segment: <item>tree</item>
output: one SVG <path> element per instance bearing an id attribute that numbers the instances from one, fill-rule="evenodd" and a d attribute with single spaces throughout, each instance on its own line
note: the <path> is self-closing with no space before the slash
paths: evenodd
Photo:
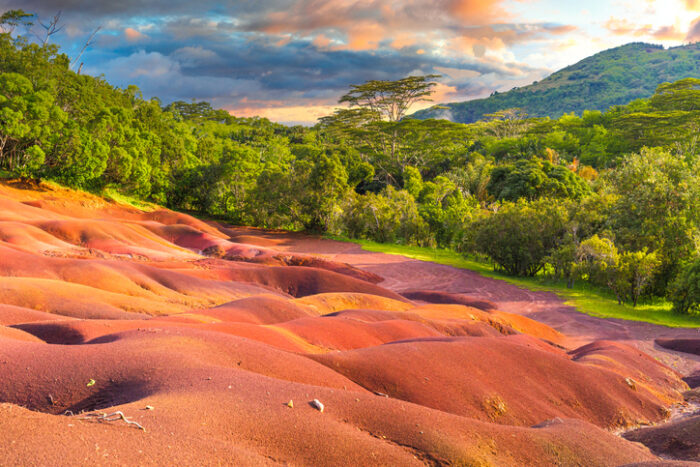
<path id="1" fill-rule="evenodd" d="M 581 242 L 576 251 L 576 258 L 574 268 L 575 274 L 579 277 L 587 278 L 591 283 L 609 288 L 615 295 L 619 304 L 629 301 L 636 307 L 639 299 L 645 292 L 654 273 L 660 263 L 655 252 L 649 252 L 645 249 L 640 251 L 620 253 L 612 240 L 595 235 Z"/>
<path id="2" fill-rule="evenodd" d="M 25 77 L 16 73 L 0 73 L 0 166 L 19 175 L 26 177 L 38 175 L 45 161 L 46 155 L 43 148 L 48 148 L 55 144 L 56 136 L 62 129 L 66 119 L 65 114 L 53 103 L 53 98 L 48 92 L 35 90 L 31 82 Z"/>
<path id="3" fill-rule="evenodd" d="M 610 210 L 608 224 L 614 232 L 617 243 L 627 251 L 639 251 L 645 248 L 657 252 L 662 263 L 657 272 L 654 283 L 657 293 L 662 294 L 668 283 L 677 273 L 680 262 L 691 255 L 696 249 L 696 240 L 700 234 L 700 174 L 696 163 L 690 163 L 661 149 L 645 149 L 627 157 L 621 167 L 608 173 L 605 181 L 615 199 Z"/>
<path id="4" fill-rule="evenodd" d="M 627 289 L 625 293 L 632 303 L 635 308 L 639 298 L 646 291 L 647 287 L 660 263 L 655 252 L 648 252 L 646 248 L 640 251 L 624 253 L 621 258 L 620 273 L 623 282 L 622 287 Z"/>
<path id="5" fill-rule="evenodd" d="M 3 33 L 12 34 L 17 27 L 20 26 L 31 27 L 34 23 L 30 20 L 35 15 L 24 12 L 23 9 L 7 10 L 0 15 L 0 32 Z"/>
<path id="6" fill-rule="evenodd" d="M 353 145 L 365 160 L 375 167 L 375 176 L 385 184 L 391 184 L 398 187 L 404 171 L 409 165 L 424 171 L 445 162 L 449 156 L 465 146 L 464 126 L 444 120 L 433 120 L 423 121 L 408 119 L 395 122 L 381 120 L 378 113 L 369 108 L 338 109 L 332 116 L 323 117 L 318 129 L 326 134 L 335 136 L 345 144 Z"/>
<path id="7" fill-rule="evenodd" d="M 700 79 L 692 78 L 687 78 L 671 83 L 663 83 L 658 86 L 656 92 L 650 99 L 635 106 L 630 104 L 627 108 L 622 108 L 612 114 L 612 126 L 618 137 L 626 141 L 631 150 L 639 150 L 642 146 L 655 147 L 679 148 L 684 152 L 694 155 L 698 149 L 698 136 L 699 130 L 698 119 L 700 115 Z"/>
<path id="8" fill-rule="evenodd" d="M 493 169 L 493 161 L 486 158 L 477 153 L 473 153 L 468 164 L 462 167 L 458 167 L 445 174 L 458 188 L 465 197 L 472 196 L 482 203 L 487 201 L 489 194 L 487 188 Z"/>
<path id="9" fill-rule="evenodd" d="M 668 291 L 668 296 L 673 304 L 673 311 L 683 314 L 700 315 L 700 258 L 696 257 L 684 266 L 671 284 Z"/>
<path id="10" fill-rule="evenodd" d="M 302 216 L 302 222 L 306 230 L 325 232 L 330 228 L 331 221 L 340 201 L 348 191 L 348 176 L 337 155 L 321 153 L 312 161 L 304 161 L 307 165 L 304 176 L 297 176 L 296 186 L 301 205 L 300 212 Z"/>
<path id="11" fill-rule="evenodd" d="M 406 190 L 397 190 L 388 185 L 380 194 L 370 193 L 363 195 L 354 195 L 347 202 L 343 210 L 343 228 L 350 237 L 370 239 L 381 242 L 398 242 L 408 244 L 428 245 L 432 244 L 428 227 L 418 212 L 418 206 L 413 197 Z"/>
<path id="12" fill-rule="evenodd" d="M 498 200 L 515 201 L 522 198 L 530 200 L 543 197 L 580 199 L 591 191 L 585 181 L 567 168 L 537 159 L 531 160 L 520 160 L 514 163 L 497 167 L 492 170 L 490 180 L 486 188 L 488 192 Z"/>
<path id="13" fill-rule="evenodd" d="M 347 103 L 351 106 L 369 110 L 381 118 L 393 122 L 397 122 L 401 120 L 412 105 L 422 101 L 430 101 L 429 96 L 434 92 L 433 88 L 437 85 L 435 81 L 441 75 L 432 75 L 411 76 L 394 81 L 378 80 L 372 80 L 360 85 L 351 85 L 351 90 L 340 98 L 339 103 Z"/>
<path id="14" fill-rule="evenodd" d="M 498 138 L 510 138 L 518 136 L 529 126 L 527 120 L 528 114 L 524 109 L 518 108 L 510 108 L 483 115 L 488 123 L 489 121 L 488 129 L 492 134 Z"/>
<path id="15" fill-rule="evenodd" d="M 403 175 L 403 188 L 415 198 L 417 199 L 420 195 L 422 190 L 423 190 L 424 184 L 420 171 L 416 168 L 411 166 L 407 166 L 404 170 Z"/>
<path id="16" fill-rule="evenodd" d="M 554 277 L 565 280 L 567 288 L 572 288 L 576 278 L 576 258 L 577 246 L 570 237 L 564 240 L 561 245 L 554 250 L 544 260 L 554 268 Z"/>
<path id="17" fill-rule="evenodd" d="M 594 235 L 579 244 L 576 250 L 575 267 L 575 274 L 579 277 L 587 279 L 590 283 L 614 289 L 614 283 L 617 277 L 616 272 L 620 262 L 620 255 L 616 246 L 612 240 L 607 238 Z M 618 296 L 620 303 L 622 298 Z"/>
<path id="18" fill-rule="evenodd" d="M 670 83 L 668 82 L 660 84 L 657 88 L 655 93 L 650 99 L 651 106 L 656 109 L 666 111 L 674 110 L 691 111 L 695 111 L 700 110 L 700 79 L 694 78 L 686 78 Z"/>
<path id="19" fill-rule="evenodd" d="M 535 276 L 544 266 L 547 258 L 561 242 L 567 230 L 568 214 L 564 207 L 548 199 L 543 199 L 533 202 L 505 203 L 493 214 L 475 222 L 471 227 L 475 232 L 475 246 L 481 252 L 487 255 L 499 266 L 509 274 L 521 276 Z"/>

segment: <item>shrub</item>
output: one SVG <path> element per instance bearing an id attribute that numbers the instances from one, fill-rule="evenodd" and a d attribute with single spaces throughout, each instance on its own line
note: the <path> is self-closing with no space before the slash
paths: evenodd
<path id="1" fill-rule="evenodd" d="M 547 257 L 558 245 L 565 235 L 568 217 L 567 211 L 563 206 L 555 204 L 550 200 L 543 199 L 533 202 L 504 203 L 497 212 L 474 223 L 474 242 L 477 250 L 487 255 L 509 274 L 523 276 L 533 276 L 543 268 Z"/>
<path id="2" fill-rule="evenodd" d="M 678 275 L 671 284 L 667 295 L 673 304 L 673 310 L 678 313 L 700 315 L 700 258 L 697 258 L 683 267 Z"/>

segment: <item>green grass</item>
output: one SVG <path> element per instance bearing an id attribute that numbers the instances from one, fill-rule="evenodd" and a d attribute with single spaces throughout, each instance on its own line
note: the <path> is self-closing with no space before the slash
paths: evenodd
<path id="1" fill-rule="evenodd" d="M 555 293 L 565 300 L 565 303 L 574 307 L 579 311 L 594 316 L 604 318 L 614 318 L 652 323 L 672 327 L 700 327 L 700 317 L 682 315 L 672 312 L 670 302 L 658 298 L 646 303 L 640 303 L 636 308 L 629 305 L 619 305 L 613 295 L 607 291 L 584 283 L 576 284 L 571 290 L 561 281 L 557 281 L 542 275 L 529 278 L 510 276 L 494 270 L 491 264 L 476 259 L 466 258 L 458 253 L 445 249 L 421 247 L 392 244 L 384 244 L 366 240 L 349 239 L 344 237 L 327 236 L 332 239 L 356 243 L 362 246 L 365 250 L 390 254 L 400 255 L 423 261 L 428 261 L 474 271 L 486 276 L 504 281 L 529 290 L 547 291 Z"/>
<path id="2" fill-rule="evenodd" d="M 138 199 L 121 193 L 115 189 L 110 187 L 107 187 L 100 192 L 99 195 L 108 200 L 116 202 L 116 203 L 128 205 L 147 212 L 153 211 L 160 208 L 158 205 L 144 201 Z"/>

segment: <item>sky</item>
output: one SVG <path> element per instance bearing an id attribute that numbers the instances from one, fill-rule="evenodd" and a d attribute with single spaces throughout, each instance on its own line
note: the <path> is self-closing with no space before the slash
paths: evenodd
<path id="1" fill-rule="evenodd" d="M 700 0 L 340 0 L 245 0 L 224 2 L 209 0 L 0 0 L 0 11 L 19 8 L 35 14 L 45 24 L 60 10 L 62 30 L 50 37 L 74 60 L 94 29 L 100 27 L 92 43 L 73 66 L 83 63 L 82 72 L 103 77 L 115 86 L 138 85 L 145 98 L 158 97 L 162 102 L 204 100 L 239 117 L 261 116 L 287 124 L 314 124 L 317 118 L 331 113 L 349 86 L 371 80 L 395 80 L 411 75 L 436 73 L 441 75 L 432 103 L 462 101 L 529 84 L 597 52 L 630 42 L 651 42 L 670 47 L 700 40 Z M 33 31 L 41 37 L 43 30 L 38 24 Z"/>

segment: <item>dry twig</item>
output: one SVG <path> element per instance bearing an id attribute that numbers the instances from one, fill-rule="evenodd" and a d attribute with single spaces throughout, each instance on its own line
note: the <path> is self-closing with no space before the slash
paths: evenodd
<path id="1" fill-rule="evenodd" d="M 134 421 L 129 420 L 121 411 L 117 411 L 109 414 L 103 413 L 89 413 L 84 415 L 81 419 L 88 420 L 96 420 L 99 422 L 112 422 L 116 421 L 123 420 L 126 424 L 134 426 L 139 429 L 143 430 L 145 432 L 145 428 L 138 423 Z"/>

